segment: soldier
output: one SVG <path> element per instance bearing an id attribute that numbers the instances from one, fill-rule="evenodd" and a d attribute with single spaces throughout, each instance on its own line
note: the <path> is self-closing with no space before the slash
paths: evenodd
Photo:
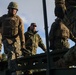
<path id="1" fill-rule="evenodd" d="M 31 23 L 30 27 L 29 27 L 27 32 L 24 33 L 26 40 L 25 38 L 26 45 L 25 43 L 26 49 L 31 50 L 29 51 L 33 54 L 31 55 L 35 55 L 37 50 L 36 50 L 38 46 L 44 50 L 42 51 L 46 51 L 46 48 L 42 41 L 42 40 L 39 34 L 36 33 L 39 31 L 36 31 L 36 27 L 37 27 L 36 23 Z"/>
<path id="2" fill-rule="evenodd" d="M 37 27 L 36 23 L 31 23 L 31 24 L 28 28 L 27 32 L 24 33 L 26 39 L 25 40 L 26 44 L 25 44 L 27 51 L 28 49 L 31 53 L 31 55 L 36 55 L 36 53 L 38 46 L 43 49 L 43 51 L 47 52 L 46 51 L 46 48 L 42 41 L 42 40 L 39 34 L 36 33 L 39 31 L 36 31 L 36 27 Z M 32 73 L 32 71 L 28 72 L 31 73 Z M 36 71 L 36 70 L 35 69 L 35 71 Z"/>
<path id="3" fill-rule="evenodd" d="M 65 49 L 69 49 L 69 45 L 70 47 L 68 40 L 69 39 L 70 39 L 76 42 L 76 39 L 66 26 L 64 24 L 61 20 L 62 19 L 56 18 L 55 22 L 52 24 L 51 29 L 49 35 L 50 45 L 50 49 L 55 50 L 59 49 L 60 50 Z"/>
<path id="4" fill-rule="evenodd" d="M 70 30 L 76 38 L 76 21 L 75 20 L 76 20 L 76 14 L 75 13 L 76 13 L 76 0 L 65 0 L 65 7 L 66 7 L 66 12 L 63 18 L 62 18 L 63 23 L 70 29 Z M 70 64 L 72 63 L 75 62 L 75 58 L 76 58 L 76 56 L 75 56 L 76 54 L 75 55 L 76 51 L 75 51 L 75 46 L 74 47 L 70 48 L 70 50 L 64 55 L 63 59 L 60 60 L 61 62 L 64 62 L 65 65 L 66 63 L 69 64 L 70 63 Z M 59 0 L 56 0 L 58 2 Z M 61 65 L 63 65 L 63 63 Z M 63 1 L 63 0 L 60 0 Z M 72 61 L 74 61 L 72 62 Z M 69 59 L 70 59 L 70 60 Z M 60 64 L 60 63 L 59 64 Z"/>
<path id="5" fill-rule="evenodd" d="M 25 44 L 24 31 L 24 26 L 21 18 L 17 15 L 16 15 L 18 10 L 18 6 L 16 2 L 10 2 L 7 8 L 8 9 L 8 13 L 2 16 L 0 22 L 0 26 L 2 29 L 2 38 L 4 46 L 4 51 L 7 55 L 8 61 L 8 69 L 12 69 L 11 68 L 15 69 L 16 67 L 16 62 L 9 62 L 13 59 L 16 59 L 17 58 L 22 54 L 21 49 L 25 48 Z"/>

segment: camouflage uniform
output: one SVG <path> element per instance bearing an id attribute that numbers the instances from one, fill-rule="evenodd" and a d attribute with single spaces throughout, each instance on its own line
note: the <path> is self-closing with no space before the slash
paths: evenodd
<path id="1" fill-rule="evenodd" d="M 64 59 L 65 63 L 67 66 L 74 65 L 75 65 L 76 61 L 76 46 L 72 46 L 74 47 L 71 47 L 69 51 L 64 55 Z"/>
<path id="2" fill-rule="evenodd" d="M 39 34 L 38 35 L 36 30 L 36 32 L 31 32 L 33 31 L 29 30 L 28 31 L 24 33 L 26 39 L 25 40 L 26 44 L 25 45 L 26 49 L 31 50 L 29 51 L 33 54 L 31 55 L 35 55 L 37 51 L 36 50 L 38 46 L 44 50 L 45 52 L 46 50 L 46 49 Z"/>
<path id="3" fill-rule="evenodd" d="M 57 18 L 53 24 L 52 23 L 51 29 L 49 34 L 50 44 L 50 49 L 54 50 L 57 49 L 64 49 L 64 48 L 68 49 L 69 47 L 68 39 L 70 38 L 72 40 L 76 42 L 76 39 L 66 26 L 65 26 L 61 20 L 62 19 Z"/>
<path id="4" fill-rule="evenodd" d="M 3 40 L 2 38 L 4 47 L 4 51 L 7 55 L 8 59 L 8 67 L 9 69 L 13 67 L 13 70 L 16 66 L 14 62 L 10 63 L 10 60 L 18 58 L 20 55 L 21 57 L 22 52 L 21 54 L 21 48 L 25 47 L 25 43 L 24 32 L 24 26 L 22 20 L 19 16 L 15 14 L 16 15 L 13 15 L 8 12 L 9 13 L 2 16 L 0 21 L 0 25 L 2 29 L 2 34 Z M 9 11 L 10 9 L 14 9 L 18 10 L 17 4 L 14 2 L 10 2 L 8 6 Z"/>
<path id="5" fill-rule="evenodd" d="M 32 30 L 31 31 L 29 26 L 27 32 L 24 33 L 25 36 L 25 41 L 26 43 L 25 43 L 26 49 L 30 51 L 31 55 L 36 55 L 37 49 L 39 47 L 42 48 L 43 50 L 46 51 L 46 48 L 45 45 L 43 44 L 42 40 L 39 34 L 37 34 L 37 31 L 33 32 Z M 38 69 L 35 69 L 35 70 L 29 70 L 29 71 L 25 71 L 25 74 L 29 75 L 28 74 L 32 74 L 33 72 L 38 72 L 38 71 L 41 71 L 40 69 L 38 70 Z M 31 63 L 31 62 L 30 63 Z M 28 74 L 27 73 L 28 73 Z"/>
<path id="6" fill-rule="evenodd" d="M 22 21 L 19 16 L 15 16 L 11 17 L 10 16 L 9 14 L 5 14 L 7 15 L 3 15 L 1 18 L 1 22 L 0 20 L 2 27 L 2 33 L 4 48 L 4 52 L 7 54 L 10 50 L 10 48 L 12 52 L 13 51 L 15 53 L 13 48 L 17 48 L 17 53 L 20 53 L 21 55 L 21 52 L 19 52 L 21 48 L 21 46 L 24 42 L 24 34 L 23 36 L 24 32 L 23 29 L 23 25 Z M 14 59 L 13 57 L 12 59 Z M 18 45 L 19 45 L 19 46 L 18 47 Z M 20 47 L 20 48 L 19 49 L 19 47 Z"/>
<path id="7" fill-rule="evenodd" d="M 56 66 L 62 68 L 60 67 L 65 68 L 69 68 L 71 66 L 76 65 L 76 46 L 74 46 L 70 48 L 67 53 L 66 52 L 62 58 L 61 58 L 56 62 L 55 63 Z"/>
<path id="8" fill-rule="evenodd" d="M 62 19 L 63 23 L 68 27 L 75 37 L 76 37 L 76 20 L 75 22 L 76 18 L 76 0 L 65 0 L 65 4 L 66 10 L 64 17 Z M 71 63 L 75 62 L 76 55 L 75 57 L 76 54 L 74 53 L 76 53 L 75 46 L 71 48 L 70 49 L 67 53 L 66 53 L 61 61 L 62 62 L 64 62 L 64 64 L 71 64 L 72 65 Z M 63 63 L 61 63 L 62 64 L 63 66 Z M 64 0 L 60 0 L 62 1 Z M 59 0 L 57 0 L 57 1 L 58 1 Z M 60 64 L 60 63 L 59 62 L 59 64 Z"/>
<path id="9" fill-rule="evenodd" d="M 66 9 L 66 13 L 64 18 L 62 20 L 66 25 L 72 32 L 75 37 L 76 37 L 76 1 L 74 0 L 65 0 Z M 72 65 L 74 65 L 76 61 L 75 62 L 76 56 L 76 45 L 71 48 L 70 49 L 64 56 L 64 59 L 62 59 L 66 62 L 63 64 L 69 65 L 67 66 Z"/>

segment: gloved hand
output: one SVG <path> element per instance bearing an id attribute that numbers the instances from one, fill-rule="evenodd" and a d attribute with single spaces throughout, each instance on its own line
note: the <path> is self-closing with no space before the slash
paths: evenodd
<path id="1" fill-rule="evenodd" d="M 25 43 L 23 42 L 21 42 L 21 51 L 25 50 Z"/>
<path id="2" fill-rule="evenodd" d="M 24 48 L 22 48 L 21 51 L 22 51 L 22 55 L 25 56 L 29 56 L 33 53 L 29 52 L 31 51 Z"/>

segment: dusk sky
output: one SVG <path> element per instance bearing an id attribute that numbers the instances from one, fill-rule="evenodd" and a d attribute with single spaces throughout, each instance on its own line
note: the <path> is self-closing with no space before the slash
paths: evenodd
<path id="1" fill-rule="evenodd" d="M 2 14 L 7 14 L 8 10 L 7 8 L 9 3 L 12 1 L 14 1 L 18 3 L 19 9 L 17 10 L 19 10 L 17 14 L 18 15 L 21 17 L 24 23 L 24 28 L 25 30 L 23 31 L 27 31 L 27 29 L 30 24 L 30 23 L 35 22 L 37 25 L 37 30 L 39 31 L 38 34 L 40 34 L 41 37 L 45 45 L 46 45 L 45 32 L 44 24 L 43 13 L 43 9 L 42 0 L 0 0 L 0 16 L 4 15 Z M 56 17 L 54 15 L 54 0 L 46 0 L 47 12 L 48 26 L 48 33 L 51 27 L 51 25 L 54 21 Z M 42 49 L 40 48 L 38 48 L 37 51 L 37 53 L 43 53 Z M 69 41 L 71 46 L 75 44 L 70 40 L 71 41 Z"/>

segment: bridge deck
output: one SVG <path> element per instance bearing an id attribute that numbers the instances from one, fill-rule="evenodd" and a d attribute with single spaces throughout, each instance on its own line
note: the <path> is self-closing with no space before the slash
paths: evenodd
<path id="1" fill-rule="evenodd" d="M 17 67 L 15 70 L 45 69 L 40 72 L 34 73 L 34 75 L 48 75 L 46 74 L 47 73 L 47 65 L 48 63 L 47 63 L 47 54 L 46 53 L 38 54 L 37 55 L 29 56 L 29 57 L 22 57 L 22 58 L 19 58 L 17 59 L 17 64 L 18 64 Z M 51 69 L 50 69 L 50 73 L 51 75 L 60 75 L 61 74 L 61 75 L 76 75 L 76 68 L 72 68 L 70 69 L 70 68 L 68 68 L 66 69 L 66 68 L 64 68 L 62 69 L 62 68 L 58 68 L 58 70 L 54 64 L 55 61 L 57 61 L 59 58 L 63 57 L 63 56 L 67 51 L 66 50 L 63 50 L 63 51 L 52 51 L 52 52 L 50 52 L 50 67 Z M 0 68 L 1 71 L 3 69 L 3 65 L 4 65 L 4 67 L 7 67 L 7 61 L 6 62 L 0 62 L 0 67 L 2 66 L 2 68 Z M 16 60 L 12 60 L 11 62 L 16 61 Z M 12 70 L 13 71 L 13 69 Z M 0 72 L 1 73 L 1 72 Z M 2 75 L 2 74 L 1 75 Z"/>

